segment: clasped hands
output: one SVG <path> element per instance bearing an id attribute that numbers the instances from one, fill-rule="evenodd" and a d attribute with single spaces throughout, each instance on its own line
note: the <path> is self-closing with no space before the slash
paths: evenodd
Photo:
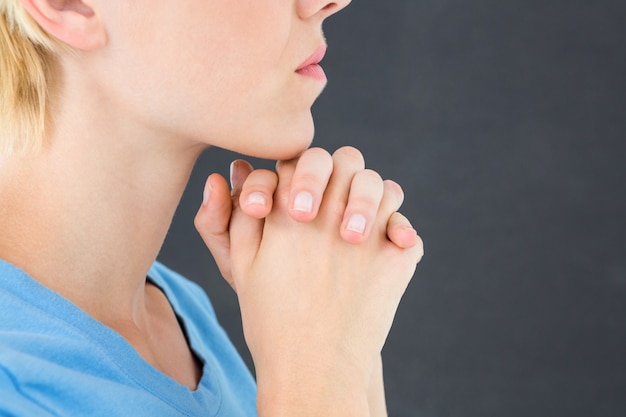
<path id="1" fill-rule="evenodd" d="M 406 217 L 397 212 L 403 200 L 403 190 L 394 181 L 384 180 L 374 171 L 366 169 L 361 152 L 345 146 L 332 155 L 320 148 L 307 149 L 298 159 L 277 162 L 276 172 L 260 169 L 255 171 L 246 161 L 236 160 L 231 167 L 231 188 L 221 175 L 213 174 L 207 178 L 203 203 L 195 219 L 196 227 L 214 257 L 223 276 L 235 290 L 239 299 L 245 337 L 255 364 L 259 393 L 268 403 L 289 406 L 318 398 L 330 403 L 335 399 L 346 405 L 346 395 L 352 395 L 356 405 L 367 390 L 372 372 L 391 326 L 399 302 L 423 254 L 422 241 Z"/>

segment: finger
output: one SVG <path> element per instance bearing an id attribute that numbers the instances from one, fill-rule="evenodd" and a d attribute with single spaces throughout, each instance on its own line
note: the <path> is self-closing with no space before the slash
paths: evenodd
<path id="1" fill-rule="evenodd" d="M 400 248 L 405 249 L 411 248 L 421 243 L 421 240 L 416 231 L 407 218 L 399 212 L 395 212 L 389 219 L 386 232 L 389 239 L 391 241 Z"/>
<path id="2" fill-rule="evenodd" d="M 366 240 L 374 224 L 383 195 L 384 188 L 383 181 L 379 174 L 372 170 L 366 169 L 356 173 L 353 178 L 350 189 L 348 202 L 344 213 L 343 220 L 340 231 L 342 238 L 346 241 L 352 243 L 360 243 Z"/>
<path id="3" fill-rule="evenodd" d="M 253 261 L 258 250 L 262 236 L 263 227 L 264 223 L 263 219 L 252 217 L 247 214 L 242 210 L 240 202 L 243 189 L 247 179 L 254 172 L 252 167 L 248 162 L 241 160 L 236 160 L 231 165 L 231 185 L 232 213 L 230 219 L 229 228 L 231 248 L 230 257 L 231 269 L 233 277 L 233 288 L 236 288 L 237 279 L 246 278 L 239 272 L 245 270 Z"/>
<path id="4" fill-rule="evenodd" d="M 339 228 L 342 222 L 347 204 L 352 181 L 356 173 L 363 170 L 365 166 L 362 154 L 356 149 L 352 147 L 342 147 L 333 154 L 333 171 L 320 208 L 320 216 L 333 225 Z"/>
<path id="5" fill-rule="evenodd" d="M 229 187 L 225 179 L 220 174 L 213 174 L 208 177 L 205 185 L 203 202 L 194 220 L 195 227 L 212 254 L 220 271 L 226 280 L 232 285 L 232 275 L 230 265 L 230 245 L 229 224 L 232 211 L 232 204 Z"/>
<path id="6" fill-rule="evenodd" d="M 272 208 L 272 199 L 278 183 L 278 178 L 276 173 L 268 170 L 259 169 L 251 172 L 247 177 L 243 185 L 239 198 L 239 203 L 242 211 L 249 216 L 259 219 L 267 216 L 270 212 Z"/>
<path id="7" fill-rule="evenodd" d="M 297 166 L 297 159 L 293 159 L 291 160 L 277 161 L 276 166 L 276 171 L 278 178 L 278 184 L 274 195 L 273 208 L 277 213 L 289 212 L 290 185 Z"/>
<path id="8" fill-rule="evenodd" d="M 326 151 L 320 148 L 311 148 L 304 152 L 297 161 L 296 167 L 291 179 L 289 202 L 289 212 L 291 217 L 296 220 L 302 222 L 308 222 L 312 220 L 316 217 L 324 192 L 326 188 L 333 169 L 333 160 L 330 154 Z"/>
<path id="9" fill-rule="evenodd" d="M 383 196 L 379 210 L 380 225 L 382 232 L 386 234 L 387 238 L 397 246 L 404 249 L 415 246 L 420 243 L 419 237 L 409 221 L 405 216 L 397 212 L 401 206 L 404 199 L 404 193 L 400 185 L 391 180 L 385 180 L 383 184 L 384 190 Z"/>
<path id="10" fill-rule="evenodd" d="M 390 180 L 383 180 L 383 194 L 378 213 L 378 220 L 384 230 L 385 227 L 390 215 L 394 212 L 398 211 L 404 200 L 404 193 L 402 187 L 394 181 Z"/>
<path id="11" fill-rule="evenodd" d="M 234 196 L 238 196 L 241 192 L 244 183 L 249 174 L 253 171 L 252 165 L 248 162 L 244 160 L 239 159 L 232 162 L 230 166 L 230 174 L 231 194 L 234 198 Z"/>

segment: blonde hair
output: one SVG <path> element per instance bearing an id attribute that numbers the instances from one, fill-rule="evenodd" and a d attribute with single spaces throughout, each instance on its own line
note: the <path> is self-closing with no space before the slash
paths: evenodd
<path id="1" fill-rule="evenodd" d="M 16 152 L 36 150 L 41 146 L 46 125 L 48 101 L 49 71 L 53 53 L 57 47 L 57 43 L 45 33 L 26 11 L 18 0 L 0 0 L 0 156 Z"/>

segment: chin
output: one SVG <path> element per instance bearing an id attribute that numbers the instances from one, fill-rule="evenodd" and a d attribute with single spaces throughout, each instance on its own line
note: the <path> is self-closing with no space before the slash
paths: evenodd
<path id="1" fill-rule="evenodd" d="M 263 138 L 259 138 L 255 143 L 261 145 L 245 153 L 253 157 L 274 160 L 289 160 L 297 157 L 310 147 L 314 136 L 314 124 L 310 114 L 305 122 L 282 128 L 283 129 L 270 128 L 265 130 L 266 133 Z"/>
<path id="2" fill-rule="evenodd" d="M 273 146 L 269 147 L 269 146 L 252 153 L 249 156 L 265 159 L 274 160 L 288 160 L 296 158 L 302 154 L 307 149 L 311 146 L 312 140 L 312 135 L 306 140 L 294 140 L 282 142 L 277 141 Z M 280 142 L 284 145 L 279 145 Z"/>

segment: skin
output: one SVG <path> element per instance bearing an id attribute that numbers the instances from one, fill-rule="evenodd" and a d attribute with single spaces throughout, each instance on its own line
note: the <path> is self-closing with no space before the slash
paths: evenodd
<path id="1" fill-rule="evenodd" d="M 347 211 L 352 185 L 364 169 L 362 157 L 354 148 L 341 148 L 332 157 L 334 169 L 316 218 L 308 223 L 290 217 L 291 185 L 300 162 L 290 161 L 278 163 L 278 182 L 272 211 L 261 224 L 240 212 L 241 193 L 235 187 L 229 237 L 232 245 L 237 246 L 238 252 L 229 254 L 231 263 L 219 265 L 237 292 L 240 300 L 246 340 L 253 355 L 259 386 L 259 413 L 269 415 L 288 415 L 294 411 L 303 415 L 386 415 L 380 358 L 380 352 L 400 298 L 422 254 L 420 245 L 415 245 L 416 233 L 396 211 L 403 197 L 397 183 L 379 182 L 384 191 L 379 201 L 371 236 L 357 246 L 333 231 L 341 230 Z M 208 208 L 218 188 L 227 188 L 217 177 L 209 178 L 211 189 L 208 201 L 198 213 L 196 224 L 210 248 L 219 232 Z M 414 245 L 407 250 L 387 238 L 391 235 Z M 280 272 L 275 272 L 276 254 L 282 254 Z M 217 234 L 206 233 L 214 227 Z M 276 346 L 275 340 L 281 340 L 280 346 Z M 304 388 L 301 380 L 308 380 Z M 291 263 L 292 257 L 301 258 Z"/>
<path id="2" fill-rule="evenodd" d="M 309 146 L 314 131 L 309 107 L 325 85 L 295 73 L 295 69 L 323 42 L 322 21 L 347 5 L 349 1 L 301 0 L 181 2 L 92 0 L 21 0 L 25 8 L 47 33 L 79 51 L 74 54 L 60 52 L 54 71 L 57 89 L 51 97 L 55 120 L 46 133 L 44 150 L 36 155 L 11 156 L 0 163 L 0 255 L 123 336 L 148 363 L 183 384 L 195 389 L 201 373 L 164 295 L 145 281 L 146 273 L 156 257 L 198 155 L 209 146 L 219 146 L 244 154 L 280 160 L 276 171 L 254 170 L 244 160 L 233 163 L 231 186 L 218 174 L 209 176 L 195 225 L 240 299 L 245 333 L 257 370 L 259 416 L 304 415 L 386 415 L 380 353 L 401 296 L 423 252 L 421 241 L 407 219 L 397 212 L 404 194 L 398 185 L 365 168 L 361 154 L 355 148 L 343 148 L 332 154 Z"/>

